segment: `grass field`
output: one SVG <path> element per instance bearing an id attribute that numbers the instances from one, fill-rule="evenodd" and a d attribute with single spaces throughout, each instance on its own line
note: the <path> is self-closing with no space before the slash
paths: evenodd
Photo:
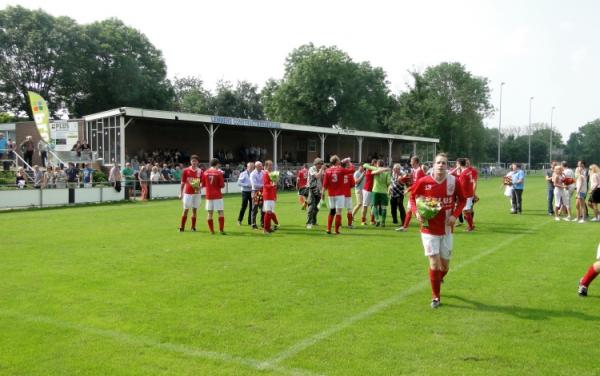
<path id="1" fill-rule="evenodd" d="M 0 217 L 0 375 L 393 375 L 441 375 L 600 374 L 598 336 L 600 321 L 600 280 L 591 286 L 588 299 L 576 295 L 577 281 L 594 259 L 599 240 L 600 224 L 555 222 L 545 212 L 545 184 L 541 177 L 530 178 L 525 189 L 523 215 L 510 215 L 507 199 L 502 195 L 498 179 L 480 181 L 475 233 L 466 233 L 458 227 L 451 270 L 442 287 L 442 308 L 431 310 L 427 266 L 415 221 L 408 233 L 396 233 L 392 227 L 344 229 L 341 236 L 326 236 L 322 226 L 310 231 L 303 228 L 305 212 L 299 211 L 294 194 L 280 194 L 277 209 L 282 229 L 269 237 L 235 224 L 239 202 L 237 195 L 225 199 L 227 236 L 208 235 L 204 221 L 199 222 L 199 233 L 177 233 L 181 204 L 176 200 L 2 213 Z M 318 220 L 325 222 L 324 211 Z"/>

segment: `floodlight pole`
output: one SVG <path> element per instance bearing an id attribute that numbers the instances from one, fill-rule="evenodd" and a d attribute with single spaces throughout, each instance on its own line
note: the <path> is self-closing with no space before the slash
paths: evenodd
<path id="1" fill-rule="evenodd" d="M 277 162 L 278 148 L 277 146 L 278 138 L 281 132 L 281 130 L 275 129 L 271 129 L 273 130 L 269 130 L 273 138 L 273 165 L 275 170 L 277 170 Z"/>
<path id="2" fill-rule="evenodd" d="M 550 129 L 549 149 L 549 162 L 551 165 L 552 161 L 552 142 L 553 134 L 553 113 L 555 109 L 555 107 L 554 105 L 551 109 Z"/>
<path id="3" fill-rule="evenodd" d="M 532 95 L 529 100 L 529 118 L 528 137 L 528 167 L 531 171 L 531 118 L 532 102 L 534 98 Z"/>
<path id="4" fill-rule="evenodd" d="M 498 166 L 500 165 L 501 161 L 501 133 L 502 113 L 502 99 L 503 87 L 505 84 L 505 82 L 502 82 L 500 86 L 500 95 L 499 112 L 499 116 L 498 135 L 497 162 Z"/>

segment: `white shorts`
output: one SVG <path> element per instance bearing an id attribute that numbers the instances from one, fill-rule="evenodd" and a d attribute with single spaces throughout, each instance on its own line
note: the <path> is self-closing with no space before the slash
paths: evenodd
<path id="1" fill-rule="evenodd" d="M 201 200 L 201 194 L 190 194 L 184 193 L 182 198 L 183 208 L 186 209 L 196 209 L 199 207 Z"/>
<path id="2" fill-rule="evenodd" d="M 411 211 L 411 202 L 409 198 L 407 205 L 407 207 L 406 211 L 409 212 Z"/>
<path id="3" fill-rule="evenodd" d="M 207 211 L 222 211 L 224 210 L 224 206 L 223 199 L 208 199 L 206 200 L 206 204 L 205 206 Z"/>
<path id="4" fill-rule="evenodd" d="M 597 260 L 600 260 L 600 244 L 598 245 L 597 254 Z"/>
<path id="5" fill-rule="evenodd" d="M 358 205 L 362 206 L 363 200 L 363 190 L 361 189 L 355 189 L 355 193 L 357 204 Z"/>
<path id="6" fill-rule="evenodd" d="M 371 206 L 372 204 L 372 192 L 368 191 L 363 189 L 362 193 L 363 195 L 362 205 L 366 207 Z"/>
<path id="7" fill-rule="evenodd" d="M 275 205 L 276 201 L 274 200 L 264 200 L 263 205 L 263 212 L 274 212 L 275 208 Z"/>
<path id="8" fill-rule="evenodd" d="M 470 197 L 466 198 L 466 203 L 463 209 L 463 211 L 468 211 L 472 210 L 473 206 L 473 201 L 474 197 Z"/>
<path id="9" fill-rule="evenodd" d="M 439 255 L 443 258 L 448 260 L 451 258 L 453 241 L 453 234 L 449 232 L 445 235 L 434 235 L 421 233 L 421 237 L 424 249 L 425 256 L 430 256 Z"/>
<path id="10" fill-rule="evenodd" d="M 345 203 L 345 207 L 346 209 L 351 211 L 353 208 L 353 206 L 352 197 L 344 197 Z"/>
<path id="11" fill-rule="evenodd" d="M 566 208 L 570 208 L 570 195 L 568 190 L 566 189 L 556 188 L 555 186 L 554 191 L 554 197 L 555 207 L 559 208 L 561 206 L 561 202 Z"/>
<path id="12" fill-rule="evenodd" d="M 338 196 L 329 196 L 328 199 L 329 209 L 343 209 L 345 206 L 345 198 L 342 194 Z"/>

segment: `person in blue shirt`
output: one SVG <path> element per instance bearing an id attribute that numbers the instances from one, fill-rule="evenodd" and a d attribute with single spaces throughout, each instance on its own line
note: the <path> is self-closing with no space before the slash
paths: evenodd
<path id="1" fill-rule="evenodd" d="M 91 164 L 86 164 L 85 167 L 82 172 L 83 176 L 83 183 L 85 188 L 91 188 L 93 184 L 93 169 L 91 168 Z"/>
<path id="2" fill-rule="evenodd" d="M 511 212 L 513 214 L 522 214 L 522 194 L 524 189 L 525 173 L 521 168 L 521 165 L 518 163 L 513 163 L 511 167 L 513 172 L 512 177 L 512 188 L 513 186 L 512 195 L 512 200 L 513 206 Z"/>
<path id="3" fill-rule="evenodd" d="M 8 154 L 8 145 L 3 133 L 0 133 L 0 160 L 3 159 L 4 155 L 7 154 Z"/>

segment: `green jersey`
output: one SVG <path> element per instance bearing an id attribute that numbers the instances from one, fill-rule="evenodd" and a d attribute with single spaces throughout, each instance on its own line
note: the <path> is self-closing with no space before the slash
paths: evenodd
<path id="1" fill-rule="evenodd" d="M 389 171 L 387 171 L 373 176 L 373 180 L 374 184 L 373 187 L 372 192 L 376 193 L 380 193 L 387 194 L 388 192 L 388 188 L 391 182 L 391 175 Z M 369 170 L 374 171 L 378 170 L 378 168 L 369 164 L 364 164 L 363 167 Z"/>

